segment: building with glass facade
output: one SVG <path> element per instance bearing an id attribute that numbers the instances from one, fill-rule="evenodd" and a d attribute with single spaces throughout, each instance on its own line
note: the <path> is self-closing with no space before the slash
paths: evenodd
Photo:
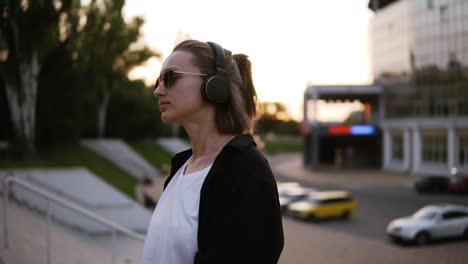
<path id="1" fill-rule="evenodd" d="M 368 5 L 374 12 L 371 22 L 370 30 L 372 67 L 374 83 L 382 87 L 383 106 L 384 112 L 380 125 L 382 130 L 383 150 L 382 168 L 416 174 L 430 174 L 449 175 L 452 167 L 457 167 L 460 172 L 468 173 L 468 0 L 410 0 L 388 1 L 371 0 Z"/>

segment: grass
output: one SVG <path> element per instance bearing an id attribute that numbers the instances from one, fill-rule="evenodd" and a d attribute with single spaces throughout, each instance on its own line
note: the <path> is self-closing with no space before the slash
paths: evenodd
<path id="1" fill-rule="evenodd" d="M 149 143 L 142 141 L 130 141 L 126 143 L 128 144 L 138 153 L 152 165 L 157 168 L 164 171 L 169 169 L 171 159 L 171 155 L 159 147 L 154 144 Z"/>
<path id="2" fill-rule="evenodd" d="M 32 160 L 24 161 L 0 160 L 0 168 L 4 169 L 13 168 L 35 168 L 40 167 L 44 168 L 59 167 L 77 167 L 75 166 L 85 167 L 106 182 L 130 197 L 134 199 L 134 191 L 137 183 L 137 179 L 129 175 L 105 159 L 101 157 L 92 151 L 87 149 L 76 143 L 56 147 L 44 152 L 39 153 L 36 159 Z"/>
<path id="3" fill-rule="evenodd" d="M 85 167 L 109 184 L 133 199 L 135 199 L 134 191 L 138 181 L 137 179 L 127 174 L 110 162 L 77 143 L 72 144 L 61 145 L 39 153 L 35 159 L 26 161 L 8 160 L 0 160 L 0 169 L 21 168 L 43 168 L 66 167 Z M 164 172 L 168 170 L 170 166 L 171 155 L 155 145 L 142 141 L 131 141 L 127 142 L 131 147 L 151 164 Z M 301 152 L 303 148 L 303 143 L 301 138 L 291 138 L 279 139 L 270 140 L 265 139 L 265 151 L 270 154 Z"/>
<path id="4" fill-rule="evenodd" d="M 271 155 L 283 153 L 299 153 L 303 151 L 303 142 L 301 138 L 293 138 L 289 139 L 272 139 L 274 140 L 264 139 L 265 144 L 264 148 L 267 153 Z"/>

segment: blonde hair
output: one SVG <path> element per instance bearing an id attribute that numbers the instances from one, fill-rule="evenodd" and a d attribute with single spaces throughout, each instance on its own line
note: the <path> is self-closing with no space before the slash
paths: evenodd
<path id="1" fill-rule="evenodd" d="M 235 134 L 240 134 L 248 132 L 252 132 L 254 124 L 254 118 L 257 112 L 257 95 L 253 84 L 252 77 L 251 63 L 247 55 L 241 54 L 232 55 L 230 51 L 224 49 L 226 72 L 226 76 L 231 86 L 229 103 L 223 105 L 215 104 L 215 121 L 218 131 L 222 133 Z M 207 43 L 195 40 L 185 40 L 176 46 L 172 51 L 185 51 L 190 52 L 193 56 L 193 64 L 199 68 L 201 72 L 210 74 L 216 72 L 215 59 L 215 55 L 211 46 Z"/>

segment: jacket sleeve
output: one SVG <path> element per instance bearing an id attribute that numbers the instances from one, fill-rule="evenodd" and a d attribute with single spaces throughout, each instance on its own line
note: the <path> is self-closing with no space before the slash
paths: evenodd
<path id="1" fill-rule="evenodd" d="M 235 194 L 231 198 L 220 210 L 223 213 L 217 215 L 216 226 L 212 241 L 207 251 L 202 253 L 198 252 L 195 259 L 196 264 L 234 263 L 253 264 L 270 264 L 277 263 L 282 250 L 284 242 L 281 215 L 276 184 L 270 168 L 262 157 L 241 166 L 246 169 L 235 170 L 244 173 L 241 183 L 237 187 Z"/>

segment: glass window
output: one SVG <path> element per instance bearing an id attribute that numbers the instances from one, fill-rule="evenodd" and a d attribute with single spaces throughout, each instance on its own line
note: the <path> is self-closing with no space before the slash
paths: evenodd
<path id="1" fill-rule="evenodd" d="M 427 0 L 426 4 L 427 2 L 427 8 L 429 9 L 433 9 L 434 5 L 433 7 L 433 0 Z"/>
<path id="2" fill-rule="evenodd" d="M 308 202 L 314 205 L 318 205 L 322 204 L 322 201 L 317 199 L 311 198 L 312 199 L 308 199 Z"/>
<path id="3" fill-rule="evenodd" d="M 458 161 L 461 167 L 462 166 L 468 166 L 468 135 L 460 135 L 459 138 L 459 151 L 458 155 L 459 159 Z"/>
<path id="4" fill-rule="evenodd" d="M 440 22 L 443 23 L 447 22 L 448 18 L 448 6 L 446 4 L 439 6 L 439 10 Z"/>
<path id="5" fill-rule="evenodd" d="M 447 160 L 447 139 L 445 135 L 423 135 L 422 140 L 423 147 L 422 148 L 423 153 L 422 157 L 424 162 L 435 163 L 445 163 Z"/>
<path id="6" fill-rule="evenodd" d="M 396 134 L 392 135 L 392 148 L 391 146 L 392 152 L 392 159 L 395 160 L 403 160 L 403 138 L 401 134 L 395 135 Z"/>
<path id="7" fill-rule="evenodd" d="M 388 9 L 376 13 L 372 20 L 372 29 L 371 33 L 372 43 L 372 69 L 375 80 L 381 78 L 385 80 L 395 78 L 395 82 L 385 82 L 384 105 L 387 119 L 398 118 L 409 118 L 414 116 L 429 117 L 442 117 L 454 115 L 468 116 L 468 86 L 464 73 L 468 68 L 468 36 L 466 32 L 468 28 L 468 0 L 422 0 L 418 1 L 392 1 L 392 10 Z M 415 85 L 418 90 L 404 89 L 405 74 L 413 74 L 418 78 L 409 79 L 410 85 L 416 79 Z M 390 154 L 393 158 L 398 160 L 403 153 L 395 146 L 395 152 Z M 431 156 L 432 150 L 427 149 L 426 155 Z M 455 88 L 454 94 L 448 91 Z"/>
<path id="8" fill-rule="evenodd" d="M 431 219 L 435 218 L 438 214 L 436 210 L 436 209 L 429 207 L 424 207 L 413 214 L 413 217 L 417 219 Z"/>
<path id="9" fill-rule="evenodd" d="M 343 198 L 335 198 L 325 199 L 321 202 L 324 204 L 328 204 L 339 203 L 347 202 L 351 201 L 351 198 L 347 198 L 345 197 Z"/>
<path id="10" fill-rule="evenodd" d="M 449 219 L 460 218 L 467 217 L 468 215 L 467 213 L 459 211 L 450 211 L 443 214 L 443 219 Z"/>

